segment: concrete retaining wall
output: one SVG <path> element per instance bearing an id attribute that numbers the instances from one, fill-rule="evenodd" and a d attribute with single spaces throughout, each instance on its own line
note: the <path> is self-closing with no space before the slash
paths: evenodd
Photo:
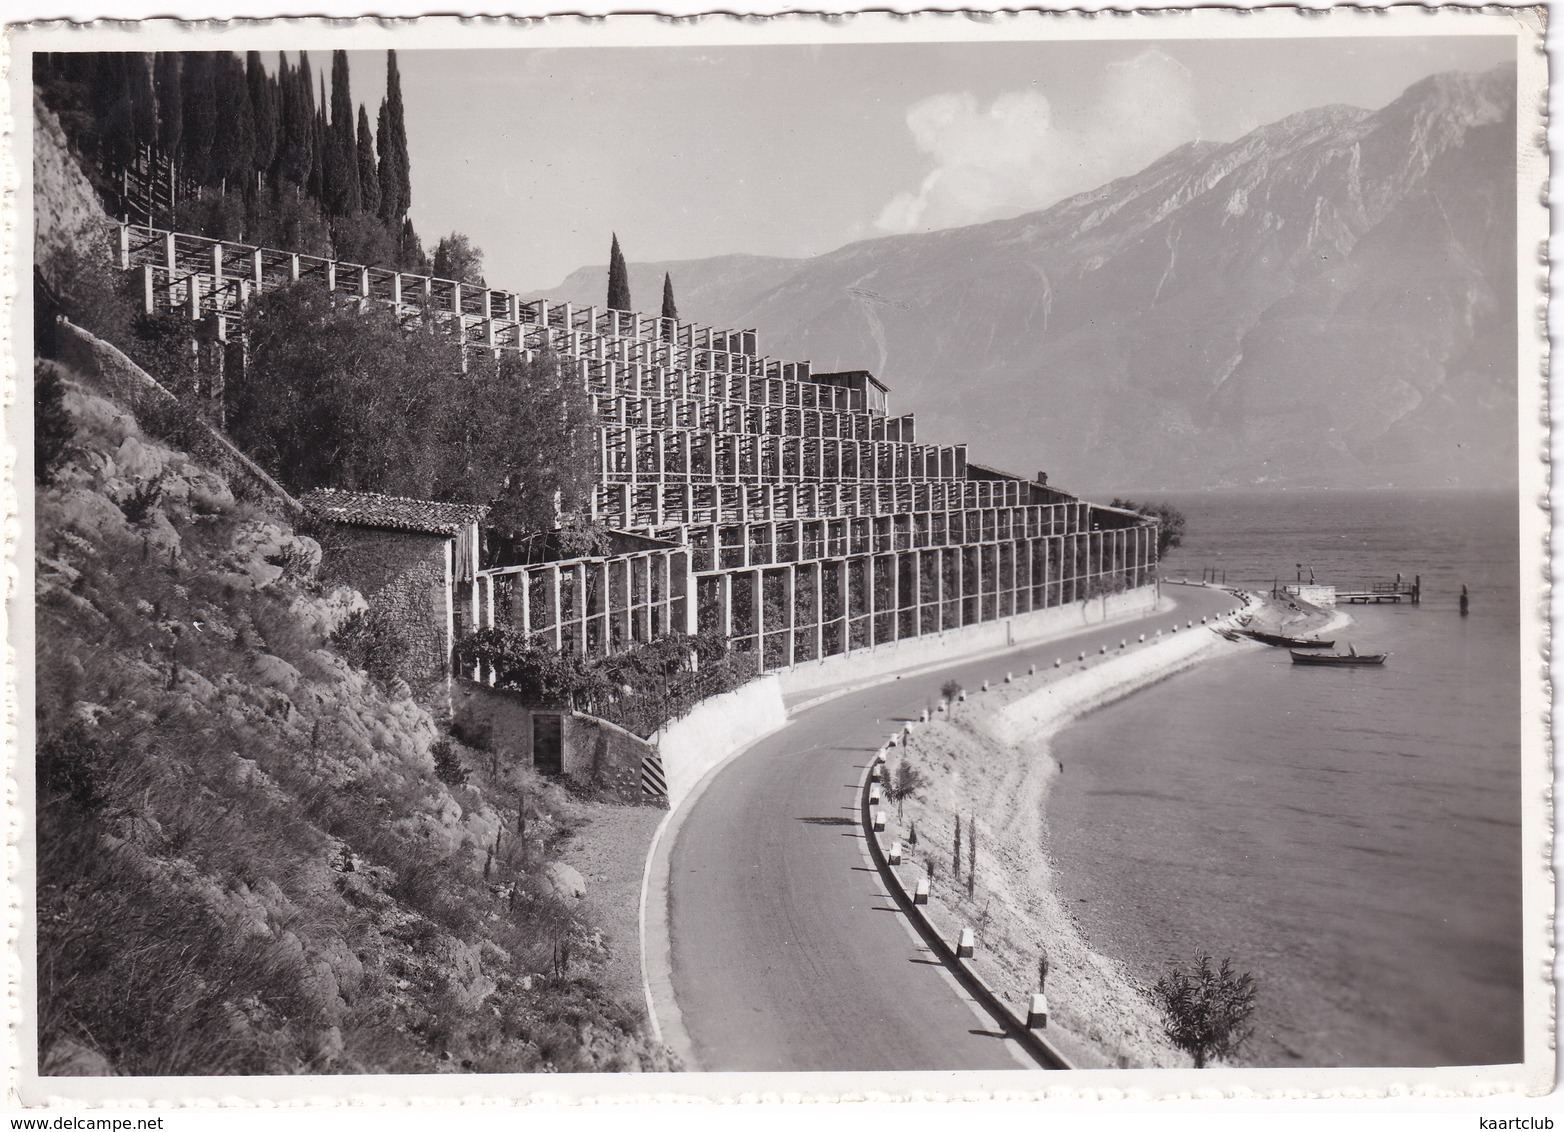
<path id="1" fill-rule="evenodd" d="M 772 673 L 751 682 L 736 690 L 703 701 L 685 716 L 663 728 L 651 738 L 661 755 L 668 791 L 668 805 L 674 810 L 706 773 L 736 751 L 786 723 L 780 680 Z"/>
<path id="2" fill-rule="evenodd" d="M 653 746 L 613 723 L 584 713 L 528 706 L 514 692 L 460 680 L 453 687 L 453 723 L 458 736 L 474 747 L 498 752 L 503 760 L 533 765 L 533 715 L 549 714 L 562 716 L 561 737 L 564 777 L 604 798 L 630 804 L 650 801 L 642 793 L 642 759 L 657 754 Z"/>
<path id="3" fill-rule="evenodd" d="M 1158 601 L 1158 587 L 1151 585 L 1122 593 L 1026 613 L 996 621 L 950 630 L 941 634 L 916 637 L 796 665 L 777 674 L 785 694 L 867 679 L 903 668 L 931 664 L 1064 635 L 1125 616 L 1153 611 Z"/>

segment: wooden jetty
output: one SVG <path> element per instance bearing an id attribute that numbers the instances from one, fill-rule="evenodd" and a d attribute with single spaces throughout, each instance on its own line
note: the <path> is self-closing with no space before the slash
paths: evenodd
<path id="1" fill-rule="evenodd" d="M 1421 582 L 1419 574 L 1410 583 L 1404 582 L 1399 574 L 1394 582 L 1374 583 L 1358 588 L 1338 588 L 1336 594 L 1337 603 L 1363 604 L 1368 603 L 1400 603 L 1404 601 L 1414 604 L 1420 604 L 1421 594 Z"/>
<path id="2" fill-rule="evenodd" d="M 1310 570 L 1310 581 L 1304 582 L 1300 573 L 1296 583 L 1273 582 L 1272 597 L 1286 597 L 1304 600 L 1316 605 L 1384 603 L 1400 603 L 1421 604 L 1421 578 L 1418 574 L 1408 583 L 1399 573 L 1393 582 L 1364 583 L 1344 586 L 1316 583 Z"/>

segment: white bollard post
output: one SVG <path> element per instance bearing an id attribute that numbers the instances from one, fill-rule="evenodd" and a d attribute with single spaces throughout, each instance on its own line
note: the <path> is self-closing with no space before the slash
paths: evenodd
<path id="1" fill-rule="evenodd" d="M 930 718 L 929 710 L 926 708 L 920 711 L 920 722 L 928 722 Z"/>
<path id="2" fill-rule="evenodd" d="M 1100 653 L 1105 655 L 1107 651 L 1106 643 L 1100 646 Z"/>
<path id="3" fill-rule="evenodd" d="M 1034 676 L 1036 673 L 1036 663 L 1029 664 L 1028 673 L 1029 676 Z"/>
<path id="4" fill-rule="evenodd" d="M 880 766 L 884 764 L 886 760 L 886 751 L 883 747 L 877 751 L 874 762 L 876 766 Z"/>
<path id="5" fill-rule="evenodd" d="M 1121 639 L 1119 648 L 1123 649 L 1127 647 L 1127 640 Z"/>
<path id="6" fill-rule="evenodd" d="M 957 697 L 959 702 L 965 702 L 967 698 L 967 694 L 964 689 L 959 692 Z"/>
<path id="7" fill-rule="evenodd" d="M 877 759 L 871 768 L 870 779 L 871 783 L 877 783 L 881 780 L 882 774 L 880 760 Z"/>
<path id="8" fill-rule="evenodd" d="M 888 864 L 895 866 L 901 864 L 902 852 L 902 842 L 896 841 L 890 848 L 887 854 L 887 858 Z"/>
<path id="9" fill-rule="evenodd" d="M 898 744 L 898 737 L 894 735 L 887 740 L 886 748 L 896 747 Z"/>
<path id="10" fill-rule="evenodd" d="M 1203 616 L 1201 619 L 1201 623 L 1204 625 L 1207 624 L 1207 617 Z"/>
<path id="11" fill-rule="evenodd" d="M 958 941 L 957 958 L 973 958 L 975 951 L 975 937 L 973 931 L 970 927 L 963 927 Z"/>
<path id="12" fill-rule="evenodd" d="M 923 876 L 918 879 L 915 888 L 913 902 L 916 905 L 927 905 L 929 901 L 930 889 L 930 884 L 927 877 Z"/>
<path id="13" fill-rule="evenodd" d="M 871 806 L 879 804 L 881 800 L 881 791 L 879 785 L 871 785 L 869 796 L 869 802 Z"/>
<path id="14" fill-rule="evenodd" d="M 1042 1029 L 1047 1027 L 1049 1008 L 1047 998 L 1043 992 L 1032 993 L 1027 1018 L 1027 1029 Z"/>
<path id="15" fill-rule="evenodd" d="M 1193 628 L 1193 621 L 1188 619 L 1186 621 L 1186 628 Z"/>
<path id="16" fill-rule="evenodd" d="M 1141 633 L 1138 638 L 1139 643 L 1144 643 L 1146 639 L 1145 634 Z"/>
<path id="17" fill-rule="evenodd" d="M 1172 626 L 1172 631 L 1175 635 L 1179 631 L 1179 627 L 1176 624 Z"/>
<path id="18" fill-rule="evenodd" d="M 1061 667 L 1062 661 L 1060 658 L 1056 658 L 1054 662 L 1054 667 L 1057 668 Z"/>
<path id="19" fill-rule="evenodd" d="M 1084 651 L 1078 652 L 1078 661 L 1085 661 L 1086 655 Z"/>
<path id="20" fill-rule="evenodd" d="M 988 691 L 990 686 L 989 681 L 986 679 L 982 681 L 981 687 L 981 691 L 986 692 Z"/>
<path id="21" fill-rule="evenodd" d="M 886 825 L 886 819 L 883 811 L 877 809 L 873 811 L 872 818 L 873 830 L 877 832 L 884 830 Z"/>

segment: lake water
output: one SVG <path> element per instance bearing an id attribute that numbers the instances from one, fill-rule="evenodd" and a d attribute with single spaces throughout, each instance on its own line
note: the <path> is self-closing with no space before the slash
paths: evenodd
<path id="1" fill-rule="evenodd" d="M 1285 650 L 1245 651 L 1196 668 L 1088 717 L 1056 738 L 1055 754 L 1067 766 L 1048 802 L 1050 838 L 1063 889 L 1096 950 L 1123 960 L 1148 987 L 1170 965 L 1207 952 L 1254 973 L 1260 988 L 1255 1034 L 1240 1061 L 1256 1065 L 1417 1065 L 1515 1062 L 1522 1058 L 1520 699 L 1517 503 L 1513 493 L 1328 493 L 1175 495 L 1190 524 L 1185 546 L 1169 555 L 1163 576 L 1199 578 L 1203 566 L 1225 567 L 1229 584 L 1265 589 L 1311 565 L 1319 582 L 1371 581 L 1422 573 L 1421 606 L 1344 606 L 1355 624 L 1334 634 L 1340 646 L 1393 653 L 1382 669 L 1295 669 Z M 1457 615 L 1461 584 L 1471 587 L 1471 616 Z"/>

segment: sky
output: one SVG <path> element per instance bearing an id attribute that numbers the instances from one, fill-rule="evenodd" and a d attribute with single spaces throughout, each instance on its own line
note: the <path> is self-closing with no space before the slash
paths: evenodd
<path id="1" fill-rule="evenodd" d="M 1448 70 L 1484 70 L 1513 56 L 1514 40 L 1477 37 L 1125 41 L 399 51 L 413 179 L 413 220 L 427 247 L 451 230 L 466 233 L 483 251 L 490 284 L 524 291 L 547 290 L 578 267 L 605 263 L 613 232 L 632 261 L 680 260 L 737 252 L 802 258 L 878 235 L 952 227 L 1022 214 L 1135 171 L 1189 140 L 1228 141 L 1291 113 L 1337 102 L 1377 110 L 1422 77 Z M 374 112 L 384 91 L 384 55 L 351 51 L 354 95 Z"/>

